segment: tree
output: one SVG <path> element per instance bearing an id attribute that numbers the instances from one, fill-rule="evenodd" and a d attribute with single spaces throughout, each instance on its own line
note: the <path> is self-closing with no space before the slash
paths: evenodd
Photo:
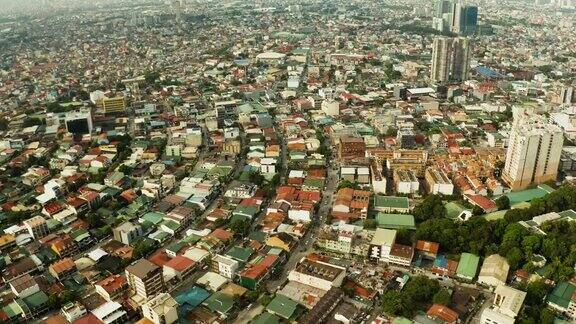
<path id="1" fill-rule="evenodd" d="M 475 216 L 479 216 L 480 215 L 485 214 L 485 210 L 480 207 L 476 205 L 475 205 L 472 210 L 472 214 Z"/>
<path id="2" fill-rule="evenodd" d="M 345 180 L 340 181 L 337 188 L 339 190 L 345 188 L 359 189 L 359 187 L 358 183 L 349 181 L 350 180 L 343 179 Z"/>
<path id="3" fill-rule="evenodd" d="M 412 213 L 415 218 L 417 222 L 422 222 L 429 219 L 434 218 L 445 218 L 445 211 L 443 203 L 441 197 L 438 195 L 429 195 L 418 205 L 414 208 Z"/>
<path id="4" fill-rule="evenodd" d="M 389 315 L 397 315 L 401 316 L 410 317 L 414 311 L 413 305 L 402 292 L 396 291 L 387 291 L 383 297 L 382 308 L 385 313 Z"/>
<path id="5" fill-rule="evenodd" d="M 508 197 L 504 195 L 500 197 L 495 201 L 495 202 L 499 210 L 505 210 L 510 208 L 510 201 Z"/>
<path id="6" fill-rule="evenodd" d="M 250 220 L 246 218 L 244 219 L 238 219 L 233 221 L 230 226 L 230 230 L 234 232 L 237 236 L 243 236 L 247 234 L 249 230 L 250 226 Z"/>
<path id="7" fill-rule="evenodd" d="M 378 223 L 377 222 L 375 219 L 366 219 L 363 221 L 363 225 L 364 229 L 374 229 L 376 228 Z"/>
<path id="8" fill-rule="evenodd" d="M 445 289 L 440 289 L 433 297 L 432 302 L 435 304 L 447 305 L 450 304 L 451 300 L 451 296 L 449 292 Z"/>

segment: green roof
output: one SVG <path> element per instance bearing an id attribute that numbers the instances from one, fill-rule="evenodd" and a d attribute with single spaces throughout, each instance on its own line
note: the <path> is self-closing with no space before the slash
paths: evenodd
<path id="1" fill-rule="evenodd" d="M 480 260 L 479 256 L 473 254 L 467 253 L 462 253 L 458 266 L 457 270 L 457 274 L 462 277 L 470 279 L 474 278 L 476 276 L 478 265 Z"/>
<path id="2" fill-rule="evenodd" d="M 375 216 L 379 227 L 384 228 L 397 229 L 404 228 L 411 229 L 415 229 L 415 221 L 413 215 L 405 214 L 396 214 L 379 213 Z"/>
<path id="3" fill-rule="evenodd" d="M 266 240 L 267 234 L 261 231 L 255 231 L 249 234 L 249 236 L 250 239 L 260 242 L 264 242 Z"/>
<path id="4" fill-rule="evenodd" d="M 13 302 L 2 308 L 2 311 L 11 319 L 18 317 L 22 315 L 22 310 L 18 303 L 17 302 Z"/>
<path id="5" fill-rule="evenodd" d="M 321 188 L 324 186 L 324 180 L 322 179 L 312 179 L 308 178 L 304 180 L 303 185 L 310 187 Z"/>
<path id="6" fill-rule="evenodd" d="M 400 208 L 405 209 L 409 208 L 409 201 L 407 197 L 382 196 L 376 195 L 374 199 L 374 203 L 375 207 L 384 208 Z"/>
<path id="7" fill-rule="evenodd" d="M 260 208 L 259 206 L 247 205 L 239 205 L 233 212 L 234 214 L 251 216 L 252 217 L 257 214 Z"/>
<path id="8" fill-rule="evenodd" d="M 39 292 L 33 294 L 27 297 L 23 298 L 23 300 L 26 304 L 26 305 L 32 309 L 38 308 L 44 305 L 49 302 L 48 301 L 49 297 L 43 291 L 39 291 Z"/>
<path id="9" fill-rule="evenodd" d="M 168 228 L 173 231 L 177 231 L 180 227 L 180 224 L 172 220 L 165 220 L 160 224 L 165 226 Z"/>
<path id="10" fill-rule="evenodd" d="M 455 202 L 449 202 L 444 205 L 444 207 L 446 211 L 446 216 L 449 218 L 454 219 L 458 217 L 464 211 L 470 209 L 467 209 L 461 205 Z"/>
<path id="11" fill-rule="evenodd" d="M 266 312 L 265 312 L 261 314 L 257 316 L 256 316 L 252 322 L 252 324 L 279 324 L 281 319 L 277 316 L 273 314 Z"/>
<path id="12" fill-rule="evenodd" d="M 504 218 L 505 215 L 508 210 L 499 210 L 501 211 L 496 211 L 482 216 L 487 220 L 490 221 L 501 219 Z"/>
<path id="13" fill-rule="evenodd" d="M 562 307 L 563 308 L 568 308 L 570 302 L 573 295 L 576 290 L 576 286 L 568 282 L 562 282 L 557 284 L 553 291 L 548 295 L 548 302 Z"/>
<path id="14" fill-rule="evenodd" d="M 212 311 L 222 314 L 226 314 L 232 309 L 234 302 L 232 298 L 225 294 L 221 292 L 216 292 L 202 303 Z"/>
<path id="15" fill-rule="evenodd" d="M 164 215 L 160 213 L 156 212 L 149 212 L 140 217 L 142 218 L 141 219 L 145 220 L 154 224 L 155 225 L 156 225 L 160 224 L 163 220 Z"/>
<path id="16" fill-rule="evenodd" d="M 274 299 L 270 302 L 266 308 L 270 312 L 287 319 L 291 318 L 296 310 L 298 303 L 292 300 L 285 296 L 277 294 Z"/>
<path id="17" fill-rule="evenodd" d="M 555 190 L 547 186 L 543 188 L 540 185 L 539 187 L 516 192 L 510 192 L 506 194 L 510 201 L 510 205 L 513 206 L 519 203 L 528 202 L 534 199 L 543 197 Z"/>
<path id="18" fill-rule="evenodd" d="M 252 254 L 254 253 L 253 249 L 245 247 L 234 246 L 225 254 L 236 260 L 244 262 L 247 262 Z"/>
<path id="19" fill-rule="evenodd" d="M 569 218 L 569 220 L 576 220 L 576 212 L 573 210 L 567 210 L 557 213 L 563 218 Z"/>

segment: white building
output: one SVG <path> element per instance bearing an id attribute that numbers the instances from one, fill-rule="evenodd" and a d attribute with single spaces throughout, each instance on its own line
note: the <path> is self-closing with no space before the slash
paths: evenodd
<path id="1" fill-rule="evenodd" d="M 340 113 L 340 104 L 338 101 L 332 100 L 324 100 L 321 105 L 321 110 L 328 116 L 338 116 Z"/>
<path id="2" fill-rule="evenodd" d="M 370 244 L 369 257 L 387 262 L 389 259 L 391 248 L 395 241 L 397 231 L 393 230 L 377 228 Z"/>
<path id="3" fill-rule="evenodd" d="M 492 306 L 487 308 L 482 312 L 480 322 L 482 324 L 512 324 L 515 322 L 515 318 L 520 311 L 527 293 L 504 285 L 500 285 L 496 287 L 494 300 Z"/>
<path id="4" fill-rule="evenodd" d="M 446 173 L 436 168 L 428 168 L 425 173 L 425 179 L 429 187 L 430 193 L 433 194 L 452 195 L 454 191 L 454 186 L 452 182 L 446 174 Z"/>
<path id="5" fill-rule="evenodd" d="M 338 287 L 341 285 L 346 274 L 345 268 L 321 261 L 315 260 L 311 260 L 307 258 L 303 258 L 301 262 L 297 265 L 295 269 L 290 272 L 288 276 L 289 280 L 317 288 L 326 291 L 330 290 L 333 287 Z"/>
<path id="6" fill-rule="evenodd" d="M 168 293 L 161 293 L 143 305 L 141 306 L 142 310 L 143 316 L 151 321 L 156 324 L 170 324 L 175 322 L 178 320 L 178 316 L 177 309 L 178 305 L 175 299 L 171 297 Z"/>
<path id="7" fill-rule="evenodd" d="M 239 267 L 239 262 L 227 256 L 215 255 L 212 260 L 213 268 L 214 271 L 218 271 L 219 274 L 229 279 L 234 279 L 234 278 Z"/>
<path id="8" fill-rule="evenodd" d="M 482 265 L 478 278 L 478 282 L 481 283 L 492 286 L 496 286 L 505 285 L 510 267 L 506 259 L 497 254 L 494 254 L 487 257 Z"/>
<path id="9" fill-rule="evenodd" d="M 537 184 L 556 179 L 564 140 L 562 130 L 558 126 L 550 124 L 543 116 L 534 115 L 528 116 L 524 115 L 515 120 L 513 128 L 511 132 L 510 137 L 505 166 L 503 172 L 503 178 L 513 190 L 520 190 L 525 189 L 533 184 Z"/>
<path id="10" fill-rule="evenodd" d="M 419 189 L 419 182 L 417 177 L 414 171 L 408 170 L 396 170 L 394 173 L 394 178 L 396 185 L 396 189 L 397 193 L 406 194 L 413 194 L 418 193 Z"/>
<path id="11" fill-rule="evenodd" d="M 92 311 L 92 314 L 102 322 L 105 324 L 118 324 L 126 322 L 127 314 L 122 307 L 120 303 L 113 301 L 108 301 L 102 305 Z"/>

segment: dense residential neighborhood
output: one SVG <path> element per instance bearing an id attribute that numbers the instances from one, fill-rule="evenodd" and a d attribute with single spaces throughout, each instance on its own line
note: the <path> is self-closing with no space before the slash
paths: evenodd
<path id="1" fill-rule="evenodd" d="M 61 324 L 282 323 L 502 324 L 576 323 L 576 88 L 575 0 L 501 1 L 275 1 L 5 0 L 0 11 L 0 322 Z"/>

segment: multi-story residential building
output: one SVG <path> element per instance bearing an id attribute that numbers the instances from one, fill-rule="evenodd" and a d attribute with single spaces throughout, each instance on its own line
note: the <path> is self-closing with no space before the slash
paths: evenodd
<path id="1" fill-rule="evenodd" d="M 318 256 L 312 255 L 315 257 L 304 257 L 294 270 L 289 273 L 288 280 L 293 281 L 327 291 L 334 287 L 340 287 L 346 274 L 346 271 L 344 267 L 337 266 L 320 260 Z"/>
<path id="2" fill-rule="evenodd" d="M 163 275 L 162 268 L 149 261 L 146 259 L 140 259 L 127 267 L 125 271 L 127 280 L 131 290 L 133 292 L 138 296 L 144 299 L 147 299 L 163 291 L 164 289 Z"/>
<path id="3" fill-rule="evenodd" d="M 419 181 L 415 172 L 410 170 L 394 170 L 393 176 L 395 183 L 397 193 L 406 194 L 415 194 L 419 192 Z"/>
<path id="4" fill-rule="evenodd" d="M 118 298 L 123 297 L 128 290 L 129 286 L 127 281 L 125 277 L 120 275 L 112 275 L 98 282 L 94 285 L 96 292 L 102 296 L 105 300 L 109 301 L 114 300 Z"/>
<path id="5" fill-rule="evenodd" d="M 506 161 L 502 177 L 508 184 L 512 190 L 521 190 L 526 188 L 533 184 L 539 184 L 556 179 L 561 156 L 564 139 L 562 130 L 557 126 L 549 123 L 544 117 L 533 115 L 531 116 L 520 116 L 514 123 L 510 136 L 510 140 L 507 152 Z"/>
<path id="6" fill-rule="evenodd" d="M 515 323 L 515 319 L 522 307 L 523 302 L 526 296 L 526 292 L 521 291 L 504 285 L 498 285 L 494 292 L 494 298 L 492 306 L 484 309 L 481 315 L 480 322 L 482 324 L 511 324 Z"/>
<path id="7" fill-rule="evenodd" d="M 114 239 L 127 245 L 129 245 L 137 238 L 143 235 L 142 227 L 138 224 L 136 224 L 129 222 L 124 222 L 113 229 L 113 233 Z"/>
<path id="8" fill-rule="evenodd" d="M 225 277 L 233 280 L 239 268 L 239 262 L 227 256 L 217 254 L 212 259 L 212 271 L 216 272 Z"/>
<path id="9" fill-rule="evenodd" d="M 437 168 L 428 168 L 425 173 L 425 179 L 428 185 L 430 194 L 452 195 L 454 191 L 454 186 L 452 182 L 446 174 L 441 170 Z"/>
<path id="10" fill-rule="evenodd" d="M 466 38 L 460 37 L 456 38 L 444 37 L 436 37 L 434 40 L 433 47 L 431 77 L 431 81 L 438 83 L 442 83 L 459 82 L 467 80 L 470 61 L 470 41 Z"/>
<path id="11" fill-rule="evenodd" d="M 33 238 L 37 240 L 48 235 L 49 233 L 49 229 L 46 221 L 43 217 L 38 215 L 29 219 L 24 221 L 23 223 L 29 233 Z"/>
<path id="12" fill-rule="evenodd" d="M 144 317 L 150 321 L 155 324 L 170 324 L 178 321 L 178 304 L 174 298 L 167 293 L 160 293 L 146 303 L 142 305 L 142 313 Z"/>

